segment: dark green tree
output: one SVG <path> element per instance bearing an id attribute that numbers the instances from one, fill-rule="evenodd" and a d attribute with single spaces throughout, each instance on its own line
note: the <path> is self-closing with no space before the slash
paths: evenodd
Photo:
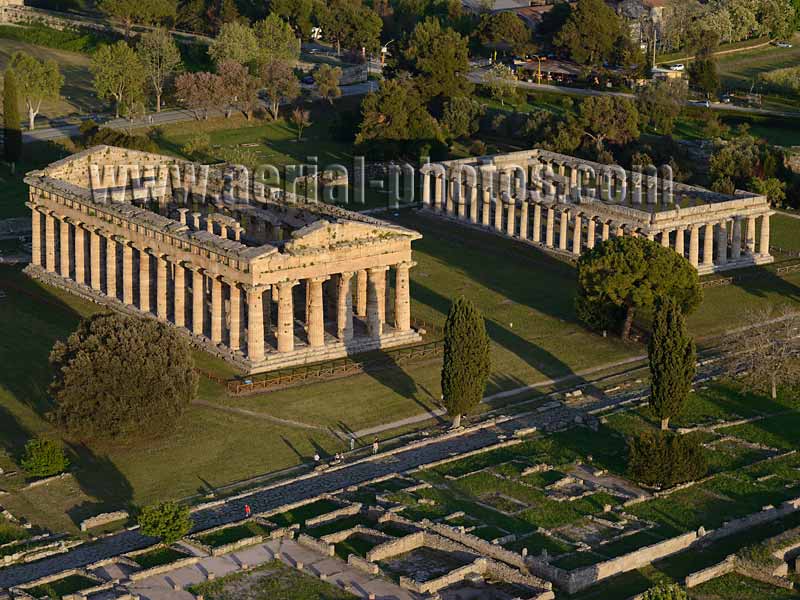
<path id="1" fill-rule="evenodd" d="M 192 525 L 192 521 L 188 507 L 184 506 L 172 501 L 158 503 L 144 507 L 139 514 L 138 523 L 142 534 L 160 539 L 164 545 L 172 545 L 190 532 Z"/>
<path id="2" fill-rule="evenodd" d="M 578 262 L 578 291 L 576 299 L 576 310 L 579 318 L 595 329 L 609 329 L 621 326 L 622 339 L 628 339 L 635 314 L 639 310 L 652 310 L 659 299 L 669 297 L 674 299 L 686 315 L 701 303 L 702 295 L 697 272 L 686 259 L 675 252 L 643 237 L 624 236 L 611 238 L 583 254 Z"/>
<path id="3" fill-rule="evenodd" d="M 612 8 L 603 0 L 579 0 L 572 8 L 570 14 L 563 26 L 553 39 L 554 45 L 560 48 L 578 63 L 591 66 L 598 65 L 612 57 L 617 43 L 623 33 L 623 23 Z"/>
<path id="4" fill-rule="evenodd" d="M 650 126 L 658 133 L 664 135 L 671 135 L 674 125 L 686 102 L 687 96 L 687 90 L 684 80 L 668 80 L 666 81 L 653 81 L 642 87 L 637 94 L 637 107 L 642 125 Z"/>
<path id="5" fill-rule="evenodd" d="M 578 111 L 577 123 L 582 130 L 583 135 L 593 141 L 598 152 L 602 152 L 606 141 L 621 145 L 626 144 L 638 138 L 640 134 L 638 127 L 639 113 L 633 101 L 627 98 L 622 98 L 614 96 L 591 96 L 582 101 Z"/>
<path id="6" fill-rule="evenodd" d="M 703 449 L 696 437 L 655 430 L 646 430 L 628 441 L 629 450 L 628 465 L 629 476 L 634 480 L 648 485 L 666 488 L 704 477 L 709 469 Z"/>
<path id="7" fill-rule="evenodd" d="M 52 476 L 65 471 L 69 465 L 69 461 L 61 444 L 54 440 L 43 438 L 36 438 L 27 442 L 20 465 L 30 476 L 39 478 Z"/>
<path id="8" fill-rule="evenodd" d="M 16 163 L 20 159 L 22 151 L 22 137 L 18 94 L 16 77 L 14 73 L 11 69 L 6 69 L 4 77 L 3 106 L 4 130 L 4 151 L 5 159 L 10 165 L 13 173 Z"/>
<path id="9" fill-rule="evenodd" d="M 461 96 L 451 99 L 445 106 L 444 112 L 441 121 L 442 125 L 446 128 L 448 135 L 452 138 L 465 138 L 470 136 L 478 131 L 481 118 L 485 111 L 484 106 L 472 98 Z"/>
<path id="10" fill-rule="evenodd" d="M 79 439 L 110 439 L 166 433 L 173 430 L 189 403 L 195 396 L 198 380 L 188 342 L 169 326 L 154 320 L 126 317 L 114 314 L 98 314 L 84 320 L 65 342 L 57 341 L 49 357 L 55 375 L 49 389 L 55 405 L 50 418 L 69 435 Z"/>
<path id="11" fill-rule="evenodd" d="M 444 351 L 441 381 L 444 407 L 453 420 L 453 427 L 460 427 L 461 416 L 473 410 L 482 400 L 491 367 L 490 356 L 490 342 L 486 332 L 484 318 L 472 302 L 460 296 L 451 305 L 444 328 Z"/>
<path id="12" fill-rule="evenodd" d="M 473 87 L 467 78 L 469 70 L 469 59 L 467 38 L 450 28 L 442 27 L 438 19 L 430 17 L 415 27 L 409 39 L 404 55 L 413 73 L 418 75 L 418 86 L 423 98 L 427 101 L 437 98 L 442 102 L 457 96 L 469 96 Z"/>
<path id="13" fill-rule="evenodd" d="M 482 15 L 477 32 L 477 38 L 484 47 L 502 50 L 509 50 L 514 53 L 521 54 L 533 51 L 534 47 L 531 37 L 531 30 L 514 11 L 503 11 Z"/>
<path id="14" fill-rule="evenodd" d="M 337 52 L 340 52 L 342 47 L 354 50 L 359 50 L 363 47 L 368 52 L 373 52 L 379 49 L 380 43 L 380 35 L 383 24 L 382 20 L 370 7 L 363 5 L 360 0 L 329 0 L 325 3 L 319 3 L 317 10 L 317 16 L 324 35 L 335 42 L 337 46 Z"/>
<path id="15" fill-rule="evenodd" d="M 688 398 L 696 371 L 696 349 L 693 341 L 686 331 L 685 319 L 676 301 L 668 296 L 658 300 L 655 312 L 652 332 L 648 348 L 649 364 L 651 376 L 651 385 L 650 406 L 655 415 L 661 420 L 661 430 L 667 430 L 670 418 L 677 416 L 681 411 Z"/>
<path id="16" fill-rule="evenodd" d="M 689 82 L 692 87 L 704 93 L 708 97 L 716 93 L 720 86 L 720 80 L 718 75 L 716 62 L 711 53 L 705 51 L 698 54 L 694 60 L 690 63 L 688 68 Z"/>

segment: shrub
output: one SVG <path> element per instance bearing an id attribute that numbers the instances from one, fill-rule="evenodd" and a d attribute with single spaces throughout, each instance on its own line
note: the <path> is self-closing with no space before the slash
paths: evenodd
<path id="1" fill-rule="evenodd" d="M 49 418 L 70 435 L 83 439 L 102 438 L 111 439 L 134 435 L 138 436 L 161 433 L 172 430 L 196 392 L 198 378 L 194 370 L 194 363 L 187 341 L 170 327 L 157 321 L 110 314 L 99 314 L 84 320 L 65 342 L 57 342 L 49 357 L 55 375 L 49 389 L 56 405 Z"/>
<path id="2" fill-rule="evenodd" d="M 201 132 L 191 136 L 181 148 L 181 152 L 188 157 L 194 159 L 198 159 L 207 154 L 211 146 L 211 140 L 209 134 L 205 132 Z"/>
<path id="3" fill-rule="evenodd" d="M 24 455 L 20 463 L 22 468 L 30 475 L 34 477 L 48 477 L 65 471 L 69 465 L 69 461 L 60 443 L 54 440 L 40 438 L 29 440 L 25 447 Z"/>
<path id="4" fill-rule="evenodd" d="M 773 91 L 788 94 L 797 94 L 800 90 L 800 67 L 787 67 L 773 70 L 760 74 L 759 77 L 766 86 Z"/>
<path id="5" fill-rule="evenodd" d="M 158 538 L 165 544 L 169 545 L 174 543 L 189 533 L 192 523 L 188 508 L 172 501 L 168 501 L 151 505 L 143 508 L 138 518 L 141 533 L 147 536 Z"/>
<path id="6" fill-rule="evenodd" d="M 642 600 L 687 600 L 688 597 L 685 591 L 677 584 L 661 584 L 646 591 L 642 597 Z"/>
<path id="7" fill-rule="evenodd" d="M 669 487 L 701 478 L 707 473 L 708 465 L 700 445 L 694 438 L 662 431 L 646 431 L 629 441 L 629 457 L 628 468 L 632 478 L 647 485 Z"/>
<path id="8" fill-rule="evenodd" d="M 43 46 L 68 51 L 89 54 L 102 45 L 112 41 L 113 36 L 93 31 L 70 29 L 59 30 L 38 24 L 36 25 L 22 27 L 14 25 L 0 25 L 0 38 L 21 41 L 39 46 Z"/>

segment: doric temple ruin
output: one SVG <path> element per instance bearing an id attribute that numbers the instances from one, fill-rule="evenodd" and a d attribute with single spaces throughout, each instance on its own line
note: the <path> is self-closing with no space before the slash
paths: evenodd
<path id="1" fill-rule="evenodd" d="M 422 171 L 422 204 L 431 213 L 474 226 L 487 228 L 509 237 L 535 244 L 548 251 L 577 255 L 611 236 L 644 236 L 674 250 L 686 258 L 701 274 L 772 262 L 770 251 L 770 204 L 765 196 L 742 191 L 727 195 L 672 181 L 670 169 L 649 168 L 640 172 L 587 161 L 547 151 L 534 149 L 509 154 L 468 158 L 427 165 Z"/>
<path id="2" fill-rule="evenodd" d="M 28 273 L 119 309 L 152 316 L 186 331 L 197 341 L 252 373 L 416 342 L 421 338 L 411 326 L 409 283 L 413 241 L 421 237 L 417 232 L 326 204 L 301 201 L 289 194 L 253 182 L 242 168 L 201 166 L 159 155 L 99 145 L 26 175 L 32 219 L 32 262 Z"/>

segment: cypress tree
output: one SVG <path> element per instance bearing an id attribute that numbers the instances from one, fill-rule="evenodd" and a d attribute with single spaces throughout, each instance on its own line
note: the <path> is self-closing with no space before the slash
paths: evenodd
<path id="1" fill-rule="evenodd" d="M 441 377 L 441 385 L 444 405 L 453 422 L 454 427 L 460 426 L 461 416 L 469 412 L 479 404 L 483 397 L 490 370 L 490 344 L 483 317 L 472 302 L 460 296 L 451 305 L 444 328 L 444 353 Z"/>
<path id="2" fill-rule="evenodd" d="M 654 317 L 653 329 L 648 349 L 651 384 L 650 406 L 655 414 L 661 421 L 661 430 L 667 430 L 670 419 L 680 413 L 688 397 L 696 370 L 696 349 L 692 338 L 687 334 L 684 317 L 677 302 L 672 297 L 666 297 L 658 303 Z"/>
<path id="3" fill-rule="evenodd" d="M 15 164 L 20 158 L 22 150 L 22 135 L 20 122 L 19 103 L 16 77 L 12 69 L 6 69 L 4 77 L 4 92 L 3 103 L 4 125 L 4 150 L 5 160 L 10 163 L 13 173 Z"/>

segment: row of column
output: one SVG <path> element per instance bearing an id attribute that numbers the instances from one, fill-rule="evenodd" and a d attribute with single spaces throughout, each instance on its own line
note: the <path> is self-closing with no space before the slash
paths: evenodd
<path id="1" fill-rule="evenodd" d="M 139 247 L 119 236 L 110 236 L 85 224 L 34 209 L 32 221 L 32 263 L 50 272 L 75 281 L 146 313 L 153 313 L 160 319 L 191 330 L 195 335 L 208 337 L 215 344 L 223 344 L 238 352 L 244 343 L 250 361 L 261 361 L 266 353 L 265 325 L 270 328 L 271 302 L 277 303 L 277 319 L 275 330 L 277 352 L 295 351 L 295 316 L 294 287 L 302 283 L 306 290 L 305 326 L 308 346 L 314 349 L 325 345 L 325 314 L 322 283 L 333 279 L 336 314 L 329 317 L 336 322 L 336 339 L 346 344 L 354 339 L 354 314 L 364 318 L 368 336 L 378 338 L 383 334 L 387 319 L 387 306 L 393 298 L 388 298 L 387 273 L 389 266 L 378 266 L 363 270 L 282 282 L 269 286 L 247 286 L 210 273 L 189 263 Z M 395 331 L 403 332 L 411 329 L 409 272 L 414 263 L 409 261 L 394 265 L 393 324 Z"/>

